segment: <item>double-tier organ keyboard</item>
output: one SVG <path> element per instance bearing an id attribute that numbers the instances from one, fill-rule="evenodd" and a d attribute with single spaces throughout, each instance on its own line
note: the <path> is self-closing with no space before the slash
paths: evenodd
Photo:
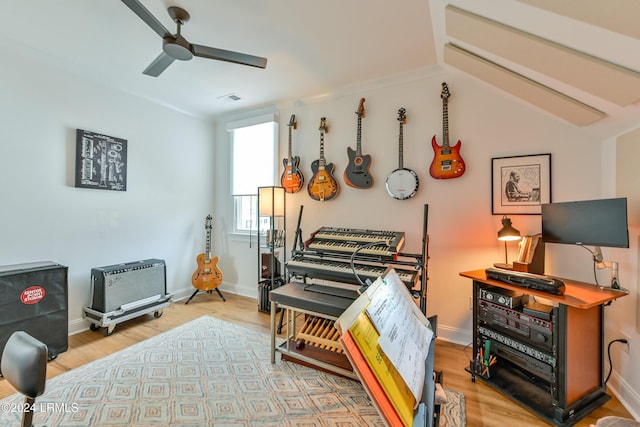
<path id="1" fill-rule="evenodd" d="M 305 281 L 309 278 L 360 285 L 369 280 L 373 281 L 384 274 L 388 267 L 392 266 L 409 289 L 420 288 L 422 265 L 413 255 L 400 253 L 406 240 L 404 232 L 328 227 L 322 227 L 311 234 L 310 238 L 304 243 L 304 250 L 293 251 L 291 260 L 287 262 L 287 271 L 290 276 L 302 277 Z M 407 256 L 412 257 L 413 261 L 407 261 Z"/>
<path id="2" fill-rule="evenodd" d="M 311 238 L 305 243 L 306 249 L 314 249 L 308 245 L 319 246 L 333 242 L 335 245 L 331 248 L 327 248 L 326 250 L 352 253 L 355 249 L 366 244 L 373 244 L 377 242 L 385 242 L 375 246 L 377 250 L 376 256 L 383 251 L 382 247 L 385 246 L 384 253 L 390 256 L 396 254 L 402 250 L 405 242 L 405 232 L 384 231 L 361 229 L 340 228 L 330 227 L 322 227 L 315 232 L 311 234 Z M 344 249 L 339 246 L 338 242 L 344 243 Z"/>
<path id="3" fill-rule="evenodd" d="M 287 268 L 289 273 L 295 276 L 311 277 L 324 280 L 329 280 L 354 284 L 360 284 L 355 276 L 350 262 L 302 255 L 295 258 L 287 262 Z M 381 265 L 375 265 L 358 262 L 354 262 L 354 267 L 355 271 L 363 282 L 368 279 L 372 281 L 383 275 L 388 267 Z M 419 281 L 419 271 L 394 267 L 401 280 L 411 289 L 417 286 Z"/>
<path id="4" fill-rule="evenodd" d="M 341 252 L 351 254 L 357 250 L 359 254 L 378 256 L 387 259 L 392 259 L 396 257 L 396 252 L 389 249 L 389 246 L 384 243 L 376 244 L 372 243 L 370 247 L 357 242 L 350 242 L 315 239 L 315 240 L 306 244 L 306 249 L 312 251 L 319 253 L 332 252 Z"/>

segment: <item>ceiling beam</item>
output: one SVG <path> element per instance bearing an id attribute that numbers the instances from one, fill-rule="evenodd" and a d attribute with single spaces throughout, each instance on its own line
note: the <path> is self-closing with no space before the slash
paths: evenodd
<path id="1" fill-rule="evenodd" d="M 444 62 L 457 68 L 544 110 L 578 126 L 586 126 L 606 117 L 605 113 L 519 74 L 453 44 L 446 44 L 444 51 Z"/>
<path id="2" fill-rule="evenodd" d="M 632 37 L 636 39 L 640 39 L 640 25 L 638 25 L 638 19 L 640 16 L 640 2 L 636 0 L 564 0 L 560 1 L 556 0 L 518 0 L 523 3 L 583 22 L 621 34 Z"/>
<path id="3" fill-rule="evenodd" d="M 631 70 L 548 40 L 455 7 L 448 4 L 445 11 L 446 17 L 446 35 L 458 41 L 478 48 L 497 57 L 539 73 L 620 106 L 627 106 L 640 100 L 640 73 Z"/>

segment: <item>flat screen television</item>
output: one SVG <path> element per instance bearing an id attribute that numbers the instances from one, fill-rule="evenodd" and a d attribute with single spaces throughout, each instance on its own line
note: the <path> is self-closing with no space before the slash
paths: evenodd
<path id="1" fill-rule="evenodd" d="M 629 248 L 629 242 L 627 212 L 627 198 L 604 199 L 543 204 L 541 204 L 542 222 L 542 237 L 544 242 L 553 243 L 573 244 L 585 246 L 612 247 Z"/>

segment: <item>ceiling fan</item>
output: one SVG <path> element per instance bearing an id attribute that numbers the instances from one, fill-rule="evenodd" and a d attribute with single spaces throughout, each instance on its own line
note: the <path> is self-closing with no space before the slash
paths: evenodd
<path id="1" fill-rule="evenodd" d="M 261 68 L 266 68 L 267 59 L 266 58 L 190 43 L 181 35 L 181 26 L 189 20 L 190 16 L 187 11 L 179 7 L 173 6 L 168 8 L 168 13 L 177 26 L 177 34 L 172 34 L 141 4 L 139 0 L 121 0 L 129 8 L 163 39 L 163 51 L 142 73 L 156 78 L 175 60 L 190 60 L 194 56 L 223 61 Z"/>

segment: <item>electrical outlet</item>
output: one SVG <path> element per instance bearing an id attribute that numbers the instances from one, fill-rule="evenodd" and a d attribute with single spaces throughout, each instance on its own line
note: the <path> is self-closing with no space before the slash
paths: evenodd
<path id="1" fill-rule="evenodd" d="M 627 341 L 626 345 L 625 343 L 621 343 L 622 349 L 624 351 L 629 354 L 630 354 L 630 347 L 631 341 L 630 336 L 626 333 L 622 331 L 619 333 L 621 334 L 621 338 L 625 339 Z"/>

